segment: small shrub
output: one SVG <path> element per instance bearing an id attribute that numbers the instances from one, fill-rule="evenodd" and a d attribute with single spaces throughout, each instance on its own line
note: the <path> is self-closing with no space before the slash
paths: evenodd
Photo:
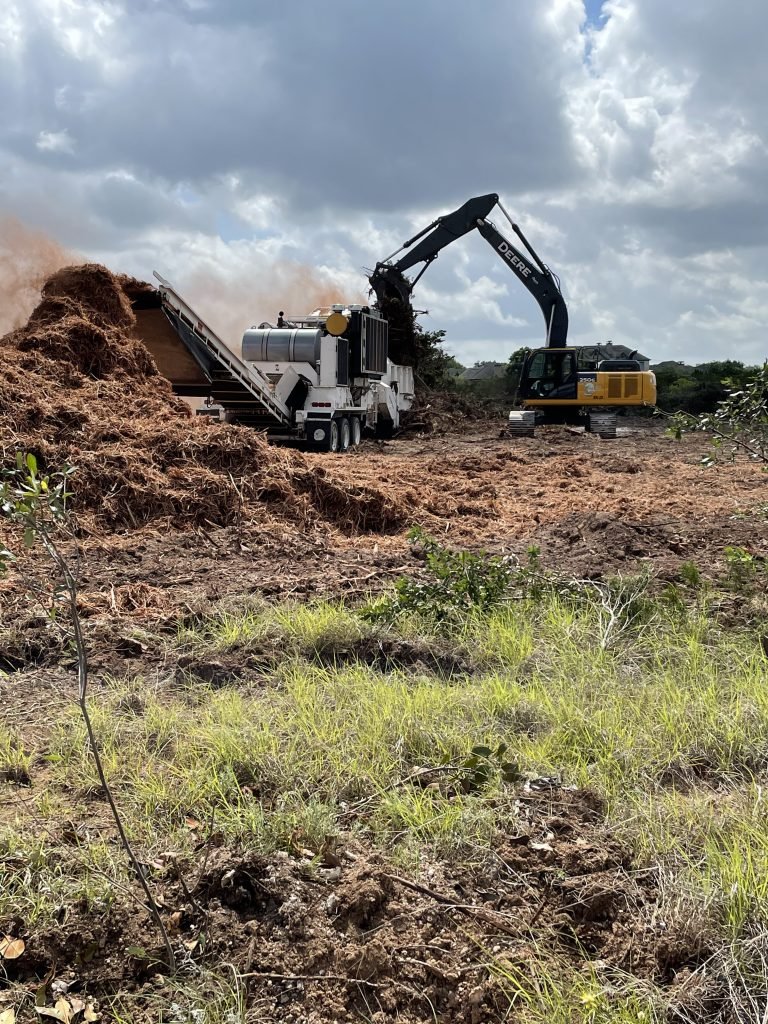
<path id="1" fill-rule="evenodd" d="M 702 579 L 700 570 L 692 560 L 687 560 L 681 564 L 679 571 L 681 580 L 684 584 L 693 589 L 698 589 L 701 585 Z"/>
<path id="2" fill-rule="evenodd" d="M 478 745 L 473 747 L 469 756 L 461 763 L 459 767 L 462 774 L 461 783 L 463 790 L 468 793 L 486 789 L 495 780 L 510 784 L 518 781 L 521 777 L 519 764 L 505 760 L 505 755 L 508 748 L 507 744 L 501 743 L 494 749 L 484 745 Z"/>
<path id="3" fill-rule="evenodd" d="M 486 612 L 498 606 L 504 601 L 517 574 L 515 569 L 508 559 L 483 552 L 450 551 L 417 527 L 411 530 L 408 536 L 409 543 L 421 546 L 428 572 L 425 579 L 400 578 L 396 583 L 394 595 L 380 599 L 363 610 L 363 618 L 370 620 L 382 619 L 390 622 L 404 613 L 414 613 L 439 622 L 456 622 L 472 611 Z"/>
<path id="4" fill-rule="evenodd" d="M 726 583 L 735 590 L 739 590 L 747 588 L 753 583 L 758 571 L 758 565 L 755 557 L 742 547 L 734 546 L 727 546 L 724 550 L 727 568 L 726 575 Z"/>

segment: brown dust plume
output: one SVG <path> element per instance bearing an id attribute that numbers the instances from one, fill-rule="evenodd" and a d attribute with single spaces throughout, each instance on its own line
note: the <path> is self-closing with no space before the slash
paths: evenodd
<path id="1" fill-rule="evenodd" d="M 300 263 L 282 260 L 266 265 L 254 266 L 252 273 L 227 271 L 226 275 L 211 269 L 200 269 L 184 276 L 178 285 L 180 292 L 193 308 L 233 351 L 239 354 L 243 332 L 249 327 L 265 321 L 276 324 L 278 311 L 283 310 L 287 316 L 308 314 L 316 308 L 338 302 L 361 303 L 368 301 L 363 287 L 350 289 L 332 276 Z"/>
<path id="2" fill-rule="evenodd" d="M 55 271 L 68 264 L 79 261 L 80 257 L 68 251 L 41 232 L 31 229 L 15 218 L 7 215 L 0 215 L 0 337 L 24 324 L 39 300 L 42 285 Z"/>

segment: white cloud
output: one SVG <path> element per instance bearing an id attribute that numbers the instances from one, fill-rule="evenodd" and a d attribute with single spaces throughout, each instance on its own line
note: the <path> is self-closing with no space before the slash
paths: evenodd
<path id="1" fill-rule="evenodd" d="M 39 133 L 36 143 L 36 147 L 40 152 L 61 153 L 70 154 L 74 153 L 75 146 L 74 141 L 66 130 L 56 131 L 44 131 Z"/>
<path id="2" fill-rule="evenodd" d="M 0 53 L 0 98 L 6 115 L 0 128 L 0 205 L 86 254 L 147 277 L 155 267 L 214 305 L 230 281 L 238 310 L 252 302 L 254 317 L 273 315 L 270 289 L 301 288 L 300 262 L 311 268 L 308 302 L 323 282 L 363 291 L 368 269 L 435 217 L 486 191 L 496 190 L 541 256 L 561 277 L 570 312 L 572 342 L 621 340 L 658 358 L 761 360 L 768 352 L 768 108 L 768 65 L 762 53 L 768 18 L 764 0 L 742 0 L 737 17 L 714 0 L 675 6 L 664 0 L 607 0 L 599 28 L 587 23 L 582 0 L 546 0 L 533 8 L 489 0 L 482 11 L 459 0 L 392 0 L 385 6 L 335 0 L 335 17 L 311 0 L 262 5 L 246 0 L 130 0 L 30 0 L 5 5 L 0 16 Z M 449 347 L 466 360 L 504 357 L 514 348 L 544 339 L 536 302 L 478 235 L 469 235 L 443 251 L 416 288 L 415 305 L 431 310 L 427 326 L 447 329 Z M 506 235 L 510 230 L 500 213 L 493 219 Z"/>
<path id="3" fill-rule="evenodd" d="M 24 33 L 24 20 L 19 5 L 15 3 L 7 2 L 0 9 L 0 49 L 6 58 L 13 56 L 18 56 L 21 49 Z"/>

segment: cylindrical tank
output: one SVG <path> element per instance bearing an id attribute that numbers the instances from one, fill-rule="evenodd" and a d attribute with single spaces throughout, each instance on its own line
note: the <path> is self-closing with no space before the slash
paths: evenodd
<path id="1" fill-rule="evenodd" d="M 251 328 L 244 333 L 242 341 L 242 358 L 247 361 L 258 362 L 298 362 L 309 363 L 316 369 L 320 356 L 320 343 L 323 332 L 318 329 L 303 328 L 299 329 L 279 328 L 262 329 L 258 328 Z"/>

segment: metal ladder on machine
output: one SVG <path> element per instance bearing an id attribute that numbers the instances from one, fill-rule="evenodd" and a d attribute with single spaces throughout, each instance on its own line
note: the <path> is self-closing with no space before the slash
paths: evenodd
<path id="1" fill-rule="evenodd" d="M 159 282 L 164 311 L 169 317 L 181 340 L 199 362 L 193 344 L 202 346 L 207 354 L 210 366 L 205 369 L 210 375 L 214 391 L 224 393 L 215 399 L 228 411 L 235 412 L 245 406 L 256 404 L 260 405 L 275 425 L 288 426 L 291 421 L 290 409 L 273 394 L 269 380 L 257 370 L 253 370 L 237 357 L 216 334 L 195 312 L 170 283 L 154 270 L 154 276 Z M 174 318 L 178 318 L 179 325 L 173 324 Z M 187 331 L 192 339 L 186 337 Z"/>

